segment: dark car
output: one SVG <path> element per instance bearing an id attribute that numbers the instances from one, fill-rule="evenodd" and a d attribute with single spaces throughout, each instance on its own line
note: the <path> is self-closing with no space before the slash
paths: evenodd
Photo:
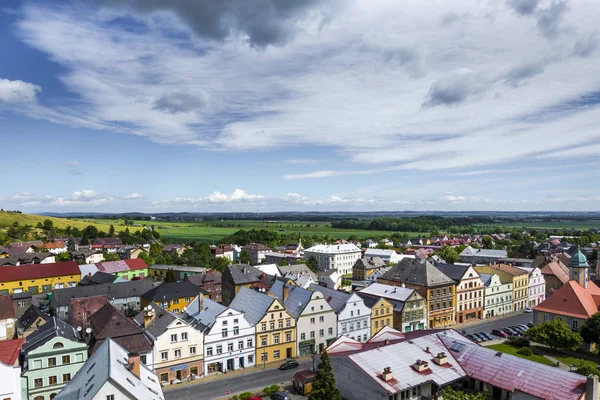
<path id="1" fill-rule="evenodd" d="M 466 335 L 466 337 L 477 343 L 480 343 L 482 340 L 471 334 L 467 334 L 469 335 Z"/>
<path id="2" fill-rule="evenodd" d="M 479 335 L 484 337 L 488 340 L 493 340 L 494 338 L 489 334 L 485 332 L 480 332 Z"/>
<path id="3" fill-rule="evenodd" d="M 499 329 L 494 329 L 493 331 L 492 329 L 492 334 L 499 337 L 503 338 L 507 338 L 509 335 L 509 334 Z"/>
<path id="4" fill-rule="evenodd" d="M 506 335 L 513 336 L 518 336 L 519 334 L 518 332 L 510 328 L 506 327 L 503 328 L 501 328 L 501 332 L 502 331 L 508 334 Z"/>
<path id="5" fill-rule="evenodd" d="M 281 370 L 285 370 L 297 368 L 299 365 L 297 361 L 293 360 L 287 360 L 278 368 Z"/>
<path id="6" fill-rule="evenodd" d="M 529 328 L 534 327 L 533 321 L 532 323 L 531 321 L 527 323 L 527 325 Z"/>
<path id="7" fill-rule="evenodd" d="M 477 333 L 473 333 L 472 335 L 479 339 L 483 342 L 483 341 L 487 341 L 488 339 L 485 337 Z"/>
<path id="8" fill-rule="evenodd" d="M 522 324 L 519 324 L 515 326 L 520 327 L 526 331 L 530 328 L 526 325 Z"/>
<path id="9" fill-rule="evenodd" d="M 291 400 L 291 399 L 290 395 L 286 392 L 280 391 L 273 393 L 270 397 L 271 400 Z"/>
<path id="10" fill-rule="evenodd" d="M 509 327 L 514 330 L 515 330 L 521 334 L 525 332 L 526 332 L 527 329 L 525 329 L 519 326 L 511 326 L 513 327 Z"/>

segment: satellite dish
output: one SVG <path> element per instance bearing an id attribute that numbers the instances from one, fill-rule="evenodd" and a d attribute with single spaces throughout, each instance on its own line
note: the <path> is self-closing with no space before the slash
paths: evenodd
<path id="1" fill-rule="evenodd" d="M 81 332 L 82 331 L 82 327 L 80 326 L 78 326 L 77 329 L 78 332 Z"/>
<path id="2" fill-rule="evenodd" d="M 86 329 L 86 333 L 88 334 L 92 332 L 90 331 L 92 331 L 90 327 L 89 327 L 87 328 Z"/>

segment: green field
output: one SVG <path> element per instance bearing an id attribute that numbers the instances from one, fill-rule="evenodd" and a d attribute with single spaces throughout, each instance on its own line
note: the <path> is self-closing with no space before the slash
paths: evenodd
<path id="1" fill-rule="evenodd" d="M 555 366 L 555 364 L 543 356 L 535 354 L 531 356 L 524 356 L 517 353 L 518 348 L 504 343 L 499 344 L 491 345 L 485 347 L 504 353 L 510 354 L 515 356 L 533 361 L 543 364 L 551 366 Z"/>
<path id="2" fill-rule="evenodd" d="M 600 220 L 591 219 L 586 221 L 576 220 L 568 221 L 570 220 L 558 221 L 528 221 L 506 222 L 500 222 L 492 224 L 474 224 L 474 226 L 492 228 L 505 228 L 509 229 L 518 228 L 541 229 L 551 229 L 566 230 L 570 229 L 581 230 L 588 230 L 593 228 L 600 229 Z"/>
<path id="3" fill-rule="evenodd" d="M 38 223 L 42 223 L 47 219 L 51 220 L 56 228 L 60 229 L 64 229 L 68 226 L 83 229 L 89 225 L 95 225 L 99 230 L 108 231 L 110 224 L 100 223 L 95 220 L 82 220 L 84 219 L 76 220 L 61 218 L 49 217 L 31 214 L 0 212 L 0 230 L 5 229 L 13 225 L 14 222 L 18 222 L 21 225 L 29 225 L 35 227 Z M 120 231 L 117 227 L 115 224 L 115 228 Z M 123 225 L 122 230 L 126 229 Z"/>

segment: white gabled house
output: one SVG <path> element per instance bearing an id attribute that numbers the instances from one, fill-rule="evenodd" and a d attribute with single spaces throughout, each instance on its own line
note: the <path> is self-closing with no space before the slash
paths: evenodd
<path id="1" fill-rule="evenodd" d="M 215 373 L 231 371 L 254 366 L 256 362 L 255 355 L 255 327 L 245 318 L 245 313 L 223 305 L 198 295 L 187 307 L 182 317 L 189 323 L 204 334 L 204 375 Z"/>

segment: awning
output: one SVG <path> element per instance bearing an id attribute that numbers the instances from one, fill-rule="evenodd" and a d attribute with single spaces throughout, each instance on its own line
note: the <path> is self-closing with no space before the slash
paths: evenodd
<path id="1" fill-rule="evenodd" d="M 174 366 L 169 369 L 172 371 L 181 370 L 187 368 L 187 364 L 181 364 L 183 365 Z"/>

